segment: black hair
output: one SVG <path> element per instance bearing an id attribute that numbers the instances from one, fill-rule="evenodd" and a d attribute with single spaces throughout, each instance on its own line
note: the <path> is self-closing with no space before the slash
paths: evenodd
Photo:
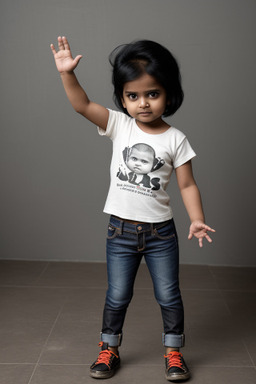
<path id="1" fill-rule="evenodd" d="M 114 101 L 118 108 L 128 115 L 129 115 L 127 111 L 123 106 L 122 102 L 123 94 L 123 88 L 125 83 L 136 79 L 145 73 L 149 74 L 157 80 L 164 88 L 167 94 L 167 102 L 166 109 L 163 116 L 169 116 L 174 114 L 182 104 L 184 97 L 184 95 L 181 84 L 181 77 L 179 67 L 176 60 L 169 50 L 158 43 L 148 40 L 140 40 L 124 45 L 122 45 L 113 50 L 109 57 L 109 60 L 113 68 L 112 78 L 112 82 L 114 86 Z"/>

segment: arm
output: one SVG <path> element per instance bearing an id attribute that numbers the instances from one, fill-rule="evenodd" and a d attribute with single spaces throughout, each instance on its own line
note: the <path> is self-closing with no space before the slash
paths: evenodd
<path id="1" fill-rule="evenodd" d="M 215 230 L 206 225 L 203 210 L 201 198 L 200 193 L 193 176 L 192 165 L 191 160 L 176 169 L 176 175 L 178 184 L 184 204 L 188 213 L 191 222 L 188 239 L 192 239 L 194 235 L 199 241 L 199 246 L 202 247 L 203 245 L 203 238 L 207 238 L 208 242 L 212 242 L 212 241 L 208 234 L 208 231 L 215 232 Z"/>
<path id="2" fill-rule="evenodd" d="M 68 98 L 75 111 L 81 114 L 96 125 L 100 126 L 101 128 L 106 129 L 108 120 L 109 113 L 107 109 L 104 107 L 91 101 L 90 100 L 84 90 L 79 83 L 73 71 L 77 66 L 83 55 L 76 56 L 73 60 L 70 49 L 69 43 L 65 37 L 58 37 L 58 44 L 59 50 L 57 53 L 53 44 L 51 44 L 51 49 L 54 56 L 55 61 L 58 72 L 59 71 L 64 88 Z"/>

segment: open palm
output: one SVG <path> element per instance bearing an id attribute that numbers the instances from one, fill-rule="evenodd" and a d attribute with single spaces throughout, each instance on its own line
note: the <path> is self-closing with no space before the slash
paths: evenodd
<path id="1" fill-rule="evenodd" d="M 59 47 L 58 53 L 55 49 L 54 45 L 52 43 L 51 45 L 51 49 L 54 56 L 55 61 L 57 69 L 60 73 L 65 72 L 71 72 L 75 69 L 79 62 L 82 57 L 82 55 L 78 55 L 73 59 L 68 41 L 67 41 L 66 37 L 58 37 L 58 49 Z"/>
<path id="2" fill-rule="evenodd" d="M 194 237 L 196 237 L 199 241 L 199 246 L 202 247 L 203 245 L 203 241 L 204 237 L 208 242 L 210 242 L 211 244 L 212 240 L 208 234 L 209 230 L 211 232 L 215 232 L 215 230 L 210 227 L 202 222 L 200 221 L 196 221 L 192 223 L 189 230 L 189 234 L 188 239 L 190 240 Z"/>

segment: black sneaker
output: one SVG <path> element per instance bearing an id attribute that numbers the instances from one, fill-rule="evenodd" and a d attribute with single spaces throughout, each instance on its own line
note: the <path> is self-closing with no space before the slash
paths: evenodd
<path id="1" fill-rule="evenodd" d="M 102 349 L 96 361 L 91 365 L 90 370 L 90 376 L 97 379 L 106 379 L 112 377 L 117 369 L 119 368 L 120 364 L 120 359 L 119 355 L 116 354 L 108 349 L 108 344 L 102 342 L 98 344 Z"/>
<path id="2" fill-rule="evenodd" d="M 168 353 L 168 354 L 164 356 L 165 358 L 166 372 L 165 370 L 166 375 L 167 376 L 165 376 L 168 381 L 179 381 L 186 380 L 190 378 L 190 374 L 189 370 L 184 361 L 183 356 L 180 352 L 176 351 L 173 351 Z"/>

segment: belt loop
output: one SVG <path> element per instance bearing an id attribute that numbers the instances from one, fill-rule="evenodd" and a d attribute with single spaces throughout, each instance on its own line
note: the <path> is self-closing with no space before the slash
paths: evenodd
<path id="1" fill-rule="evenodd" d="M 123 231 L 124 221 L 120 220 L 120 235 L 124 234 L 123 233 Z"/>
<path id="2" fill-rule="evenodd" d="M 151 236 L 155 235 L 154 234 L 154 224 L 152 223 L 150 224 L 151 228 Z"/>

